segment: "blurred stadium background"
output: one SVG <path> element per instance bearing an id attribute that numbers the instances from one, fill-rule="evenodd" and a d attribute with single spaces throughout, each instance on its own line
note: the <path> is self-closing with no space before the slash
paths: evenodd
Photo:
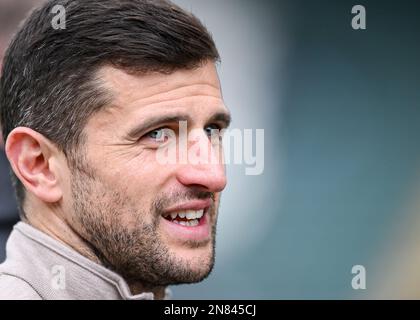
<path id="1" fill-rule="evenodd" d="M 228 165 L 229 184 L 222 198 L 218 228 L 216 267 L 210 277 L 200 284 L 172 287 L 176 299 L 321 299 L 420 298 L 420 188 L 418 139 L 420 132 L 420 2 L 412 0 L 396 1 L 372 0 L 356 1 L 268 0 L 176 0 L 175 2 L 200 17 L 213 34 L 222 56 L 220 71 L 225 100 L 233 115 L 233 128 L 265 129 L 265 172 L 259 176 L 245 176 L 244 166 Z M 35 1 L 0 1 L 0 47 L 4 48 L 20 17 Z M 2 168 L 0 179 L 0 260 L 4 259 L 4 240 L 14 220 L 13 196 L 7 185 L 7 172 Z M 367 11 L 367 29 L 356 31 L 351 28 L 351 8 L 358 3 L 364 5 Z M 367 290 L 355 290 L 351 288 L 352 265 L 363 265 L 367 271 Z"/>

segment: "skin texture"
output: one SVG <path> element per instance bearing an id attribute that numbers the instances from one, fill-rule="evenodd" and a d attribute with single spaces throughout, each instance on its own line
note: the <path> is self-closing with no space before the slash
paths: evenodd
<path id="1" fill-rule="evenodd" d="M 156 139 L 156 129 L 164 127 L 177 132 L 179 123 L 173 120 L 148 127 L 157 117 L 175 116 L 188 119 L 188 132 L 194 132 L 194 139 L 188 141 L 188 156 L 192 152 L 197 159 L 203 155 L 192 145 L 199 139 L 213 145 L 208 135 L 207 127 L 225 128 L 229 123 L 229 113 L 223 102 L 219 81 L 214 63 L 208 62 L 193 70 L 182 70 L 169 74 L 130 75 L 123 71 L 107 66 L 101 68 L 97 74 L 104 87 L 112 96 L 112 104 L 92 115 L 84 129 L 84 141 L 75 158 L 70 160 L 42 135 L 28 128 L 19 127 L 13 130 L 6 141 L 6 152 L 13 169 L 26 188 L 27 194 L 24 206 L 28 222 L 34 226 L 68 245 L 85 256 L 121 274 L 128 282 L 134 295 L 148 290 L 154 292 L 157 298 L 162 298 L 166 285 L 202 281 L 210 272 L 214 263 L 215 231 L 221 192 L 226 186 L 225 168 L 222 162 L 161 164 L 156 158 L 157 148 L 167 140 Z M 162 215 L 182 204 L 207 205 L 210 231 L 206 237 L 198 239 L 185 239 L 172 232 Z M 217 113 L 219 121 L 213 120 Z"/>

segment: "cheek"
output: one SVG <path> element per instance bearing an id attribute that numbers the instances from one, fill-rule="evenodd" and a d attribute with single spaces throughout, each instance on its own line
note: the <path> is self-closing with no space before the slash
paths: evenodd
<path id="1" fill-rule="evenodd" d="M 125 157 L 114 157 L 111 159 L 99 159 L 96 164 L 99 166 L 101 172 L 118 179 L 129 179 L 125 181 L 139 181 L 139 180 L 147 182 L 149 185 L 155 183 L 155 184 L 160 181 L 155 178 L 165 176 L 165 173 L 169 171 L 167 165 L 159 163 L 156 154 L 155 150 L 146 149 L 141 151 L 137 154 L 134 151 Z"/>
<path id="2" fill-rule="evenodd" d="M 130 205 L 143 210 L 149 211 L 157 196 L 162 193 L 168 176 L 167 171 L 165 168 L 158 167 L 146 162 L 147 163 L 135 162 L 131 162 L 119 167 L 118 170 L 109 171 L 104 178 L 104 181 L 107 185 L 110 191 L 116 191 L 124 197 Z"/>
<path id="3" fill-rule="evenodd" d="M 170 165 L 161 165 L 156 159 L 156 153 L 148 149 L 142 156 L 127 163 L 124 166 L 118 173 L 119 176 L 126 176 L 127 180 L 131 184 L 135 183 L 137 186 L 136 188 L 145 192 L 146 193 L 154 193 L 155 195 L 162 191 L 164 186 L 168 183 L 169 179 L 174 176 L 175 167 Z M 122 170 L 126 171 L 123 174 Z"/>
<path id="4" fill-rule="evenodd" d="M 96 157 L 92 164 L 95 165 L 96 178 L 100 180 L 111 191 L 116 191 L 126 198 L 130 205 L 148 211 L 156 197 L 167 189 L 168 182 L 173 175 L 173 167 L 166 165 L 162 165 L 157 162 L 155 150 L 144 150 L 136 156 L 133 152 L 125 158 L 121 156 L 113 157 Z"/>

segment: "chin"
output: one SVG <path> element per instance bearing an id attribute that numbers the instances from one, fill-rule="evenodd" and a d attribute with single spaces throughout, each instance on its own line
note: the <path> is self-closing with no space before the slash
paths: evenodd
<path id="1" fill-rule="evenodd" d="M 190 248 L 177 249 L 172 251 L 174 255 L 180 263 L 184 266 L 185 274 L 184 281 L 180 281 L 179 283 L 193 283 L 200 282 L 209 276 L 214 266 L 214 251 L 213 247 L 210 242 L 209 245 L 205 247 L 195 248 L 194 249 Z"/>

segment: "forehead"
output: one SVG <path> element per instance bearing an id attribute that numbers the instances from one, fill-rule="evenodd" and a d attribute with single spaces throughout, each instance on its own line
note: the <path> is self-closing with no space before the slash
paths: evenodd
<path id="1" fill-rule="evenodd" d="M 135 103 L 137 108 L 143 105 L 148 105 L 166 101 L 181 99 L 185 97 L 206 97 L 222 99 L 220 84 L 215 64 L 211 62 L 207 62 L 200 67 L 192 70 L 178 70 L 170 74 L 154 73 L 143 75 L 137 75 L 129 74 L 122 70 L 109 66 L 102 67 L 98 73 L 99 78 L 106 90 L 110 92 L 113 97 L 113 105 L 123 107 Z"/>

